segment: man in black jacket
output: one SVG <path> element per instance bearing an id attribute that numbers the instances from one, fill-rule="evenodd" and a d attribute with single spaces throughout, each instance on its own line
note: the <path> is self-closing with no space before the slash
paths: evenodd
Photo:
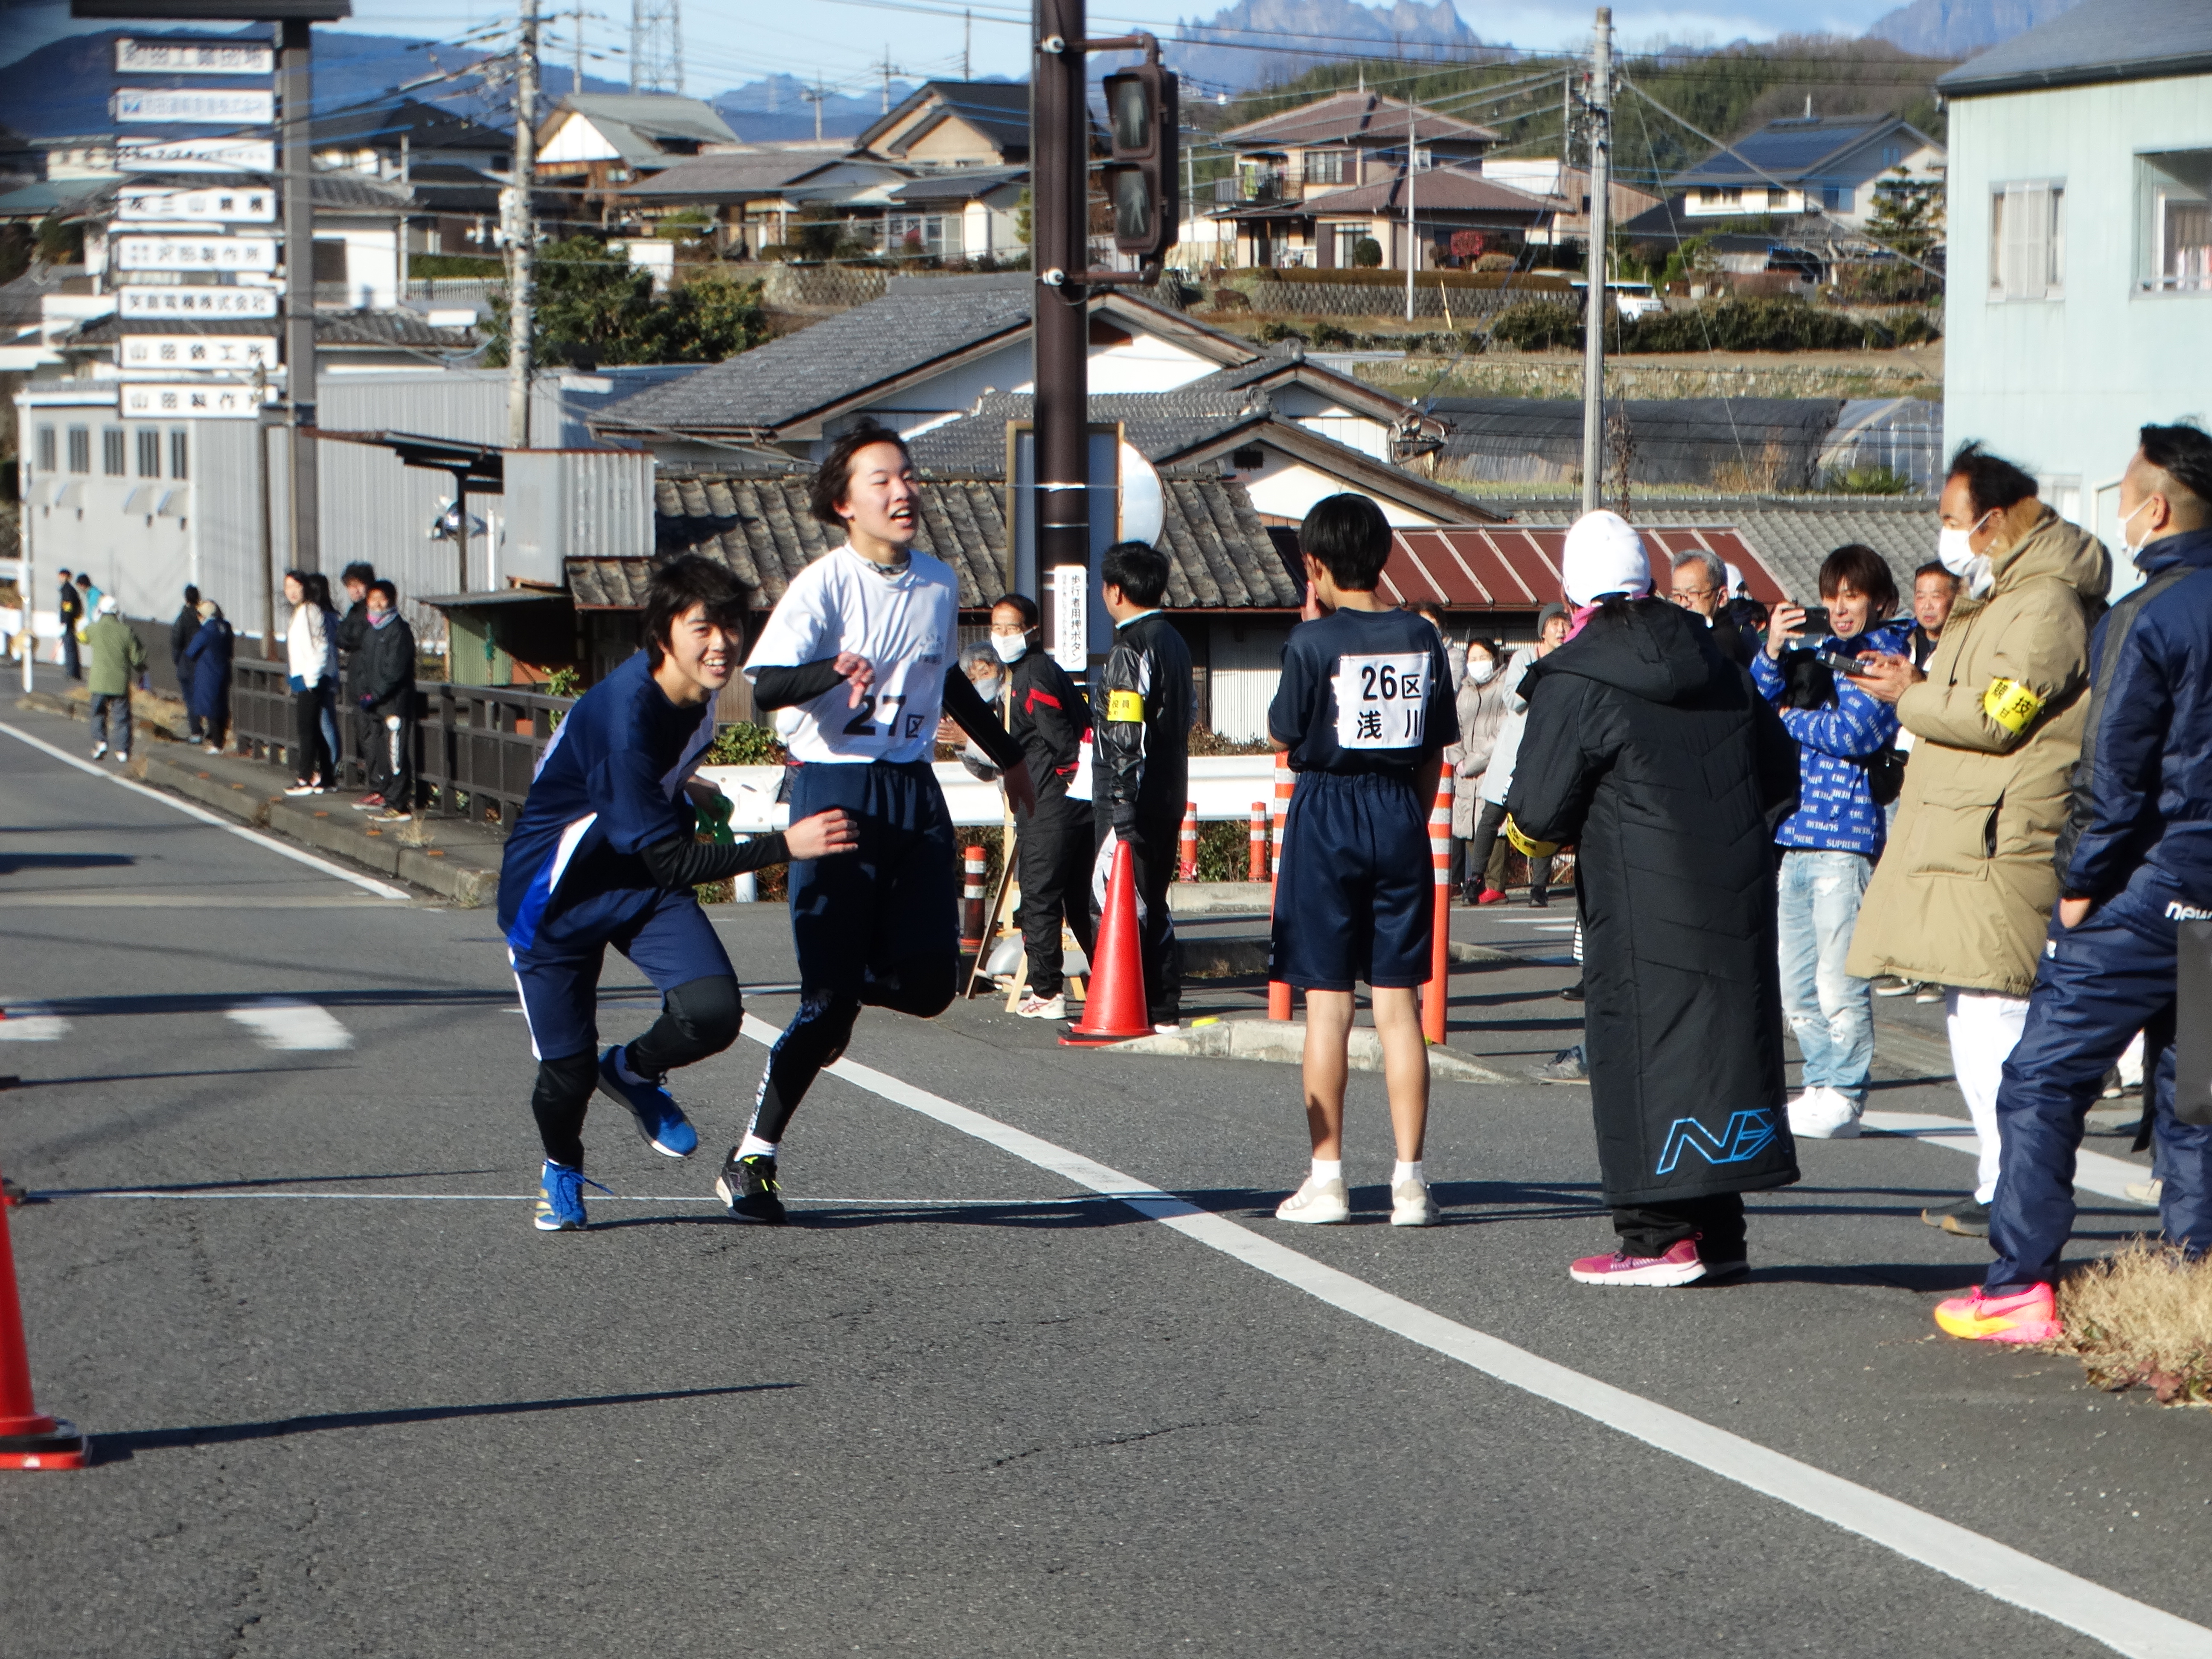
<path id="1" fill-rule="evenodd" d="M 337 643 L 342 656 L 343 689 L 354 740 L 353 747 L 367 770 L 374 775 L 374 755 L 381 740 L 380 728 L 368 716 L 360 698 L 364 689 L 362 659 L 369 637 L 368 592 L 378 580 L 372 565 L 363 561 L 347 564 L 340 579 L 349 604 L 337 629 Z M 381 808 L 386 803 L 371 778 L 371 793 L 356 805 L 363 811 Z"/>
<path id="2" fill-rule="evenodd" d="M 1094 814 L 1103 840 L 1106 831 L 1131 849 L 1140 916 L 1140 948 L 1150 1015 L 1156 1029 L 1172 1029 L 1179 1021 L 1180 976 L 1166 890 L 1176 867 L 1177 838 L 1187 797 L 1188 734 L 1195 708 L 1189 651 L 1173 624 L 1158 608 L 1166 593 L 1169 568 L 1167 557 L 1146 543 L 1130 541 L 1109 547 L 1101 562 L 1102 602 L 1117 626 L 1113 647 L 1100 671 L 1100 702 L 1094 710 Z"/>
<path id="3" fill-rule="evenodd" d="M 80 590 L 74 582 L 72 572 L 65 568 L 58 570 L 59 589 L 57 607 L 61 630 L 62 661 L 66 678 L 74 681 L 82 678 L 80 644 L 77 630 L 83 623 L 86 607 Z"/>
<path id="4" fill-rule="evenodd" d="M 188 720 L 188 738 L 196 743 L 201 739 L 201 723 L 198 716 L 190 712 L 193 706 L 191 680 L 191 670 L 185 659 L 185 652 L 201 624 L 198 609 L 201 596 L 196 586 L 187 584 L 183 592 L 183 604 L 171 627 L 170 643 L 172 660 L 180 700 L 186 705 Z"/>
<path id="5" fill-rule="evenodd" d="M 1088 704 L 1066 672 L 1048 653 L 1036 648 L 1040 616 L 1034 600 L 1012 592 L 996 602 L 990 617 L 991 647 L 1007 668 L 1012 736 L 1023 750 L 1036 795 L 1036 805 L 1025 813 L 1017 807 L 1023 926 L 1030 989 L 1015 1012 L 1024 1018 L 1064 1018 L 1063 921 L 1088 956 L 1095 941 L 1085 884 L 1094 845 L 1090 804 L 1068 799 L 1083 738 L 1091 720 Z"/>
<path id="6" fill-rule="evenodd" d="M 364 639 L 348 663 L 348 677 L 354 687 L 356 718 L 369 739 L 363 747 L 372 793 L 366 800 L 381 803 L 373 812 L 372 822 L 410 818 L 415 802 L 412 705 L 415 685 L 416 643 L 410 627 L 397 611 L 397 589 L 390 580 L 373 580 L 364 597 Z"/>

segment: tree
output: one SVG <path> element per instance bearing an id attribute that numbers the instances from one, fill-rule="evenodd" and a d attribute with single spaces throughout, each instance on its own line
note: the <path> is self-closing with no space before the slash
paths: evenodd
<path id="1" fill-rule="evenodd" d="M 1945 201 L 1943 182 L 1939 179 L 1914 179 L 1901 165 L 1876 184 L 1875 205 L 1865 228 L 1869 239 L 1911 259 L 1925 261 L 1943 240 Z"/>
<path id="2" fill-rule="evenodd" d="M 595 237 L 580 236 L 545 245 L 538 250 L 535 295 L 538 350 L 545 362 L 566 358 L 605 364 L 718 362 L 743 351 L 766 337 L 758 285 L 702 275 L 656 298 L 649 273 L 623 260 Z M 507 301 L 503 293 L 494 299 L 488 362 L 499 366 L 507 361 Z"/>

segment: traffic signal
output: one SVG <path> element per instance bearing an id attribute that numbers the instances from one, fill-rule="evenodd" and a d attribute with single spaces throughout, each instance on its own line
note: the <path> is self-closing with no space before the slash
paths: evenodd
<path id="1" fill-rule="evenodd" d="M 1179 105 L 1177 76 L 1155 62 L 1145 62 L 1103 78 L 1109 131 L 1110 157 L 1103 168 L 1117 250 L 1146 261 L 1158 259 L 1179 239 L 1180 204 L 1178 157 Z"/>

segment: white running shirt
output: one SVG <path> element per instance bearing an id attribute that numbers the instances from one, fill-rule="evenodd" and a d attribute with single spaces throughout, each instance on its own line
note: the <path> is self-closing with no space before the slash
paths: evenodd
<path id="1" fill-rule="evenodd" d="M 816 698 L 787 712 L 800 716 L 785 743 L 794 759 L 809 763 L 907 763 L 930 757 L 940 718 L 945 668 L 957 644 L 957 580 L 948 566 L 927 553 L 913 550 L 908 570 L 894 578 L 842 544 L 817 559 L 794 577 L 773 611 L 745 665 L 749 679 L 763 666 L 796 667 L 847 652 L 866 658 L 873 667 L 874 682 L 859 708 L 852 707 L 850 686 L 842 681 Z"/>

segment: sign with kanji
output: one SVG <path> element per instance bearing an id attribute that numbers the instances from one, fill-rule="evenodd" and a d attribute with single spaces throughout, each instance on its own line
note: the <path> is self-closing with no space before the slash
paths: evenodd
<path id="1" fill-rule="evenodd" d="M 125 286 L 117 291 L 118 315 L 126 319 L 272 318 L 277 314 L 277 295 L 275 289 L 211 286 L 175 287 Z"/>
<path id="2" fill-rule="evenodd" d="M 275 120 L 275 99 L 273 90 L 237 88 L 124 88 L 112 94 L 112 118 L 119 123 L 206 123 L 243 125 L 268 125 Z"/>
<path id="3" fill-rule="evenodd" d="M 250 385 L 210 382 L 192 384 L 122 382 L 119 390 L 119 414 L 125 418 L 254 418 L 263 401 L 275 401 L 274 389 L 258 391 Z"/>
<path id="4" fill-rule="evenodd" d="M 241 271 L 274 273 L 277 264 L 277 241 L 272 236 L 124 235 L 115 240 L 115 267 L 121 271 Z"/>
<path id="5" fill-rule="evenodd" d="M 131 369 L 231 370 L 245 372 L 273 366 L 277 359 L 277 339 L 272 335 L 238 336 L 136 334 L 124 336 L 118 343 L 118 366 Z"/>
<path id="6" fill-rule="evenodd" d="M 118 220 L 125 222 L 274 222 L 276 211 L 276 192 L 272 186 L 240 185 L 176 189 L 130 185 L 118 189 L 116 199 Z"/>
<path id="7" fill-rule="evenodd" d="M 239 172 L 268 174 L 276 172 L 276 146 L 272 138 L 181 138 L 125 142 L 118 147 L 118 167 L 124 173 L 181 172 L 188 173 Z"/>
<path id="8" fill-rule="evenodd" d="M 124 36 L 115 40 L 115 70 L 119 74 L 157 74 L 192 73 L 210 75 L 270 76 L 274 72 L 274 48 L 269 45 L 208 40 L 145 39 Z"/>
<path id="9" fill-rule="evenodd" d="M 1340 747 L 1347 750 L 1417 748 L 1422 744 L 1425 714 L 1425 681 L 1431 661 L 1425 653 L 1340 655 L 1334 683 L 1337 708 L 1336 738 Z"/>

